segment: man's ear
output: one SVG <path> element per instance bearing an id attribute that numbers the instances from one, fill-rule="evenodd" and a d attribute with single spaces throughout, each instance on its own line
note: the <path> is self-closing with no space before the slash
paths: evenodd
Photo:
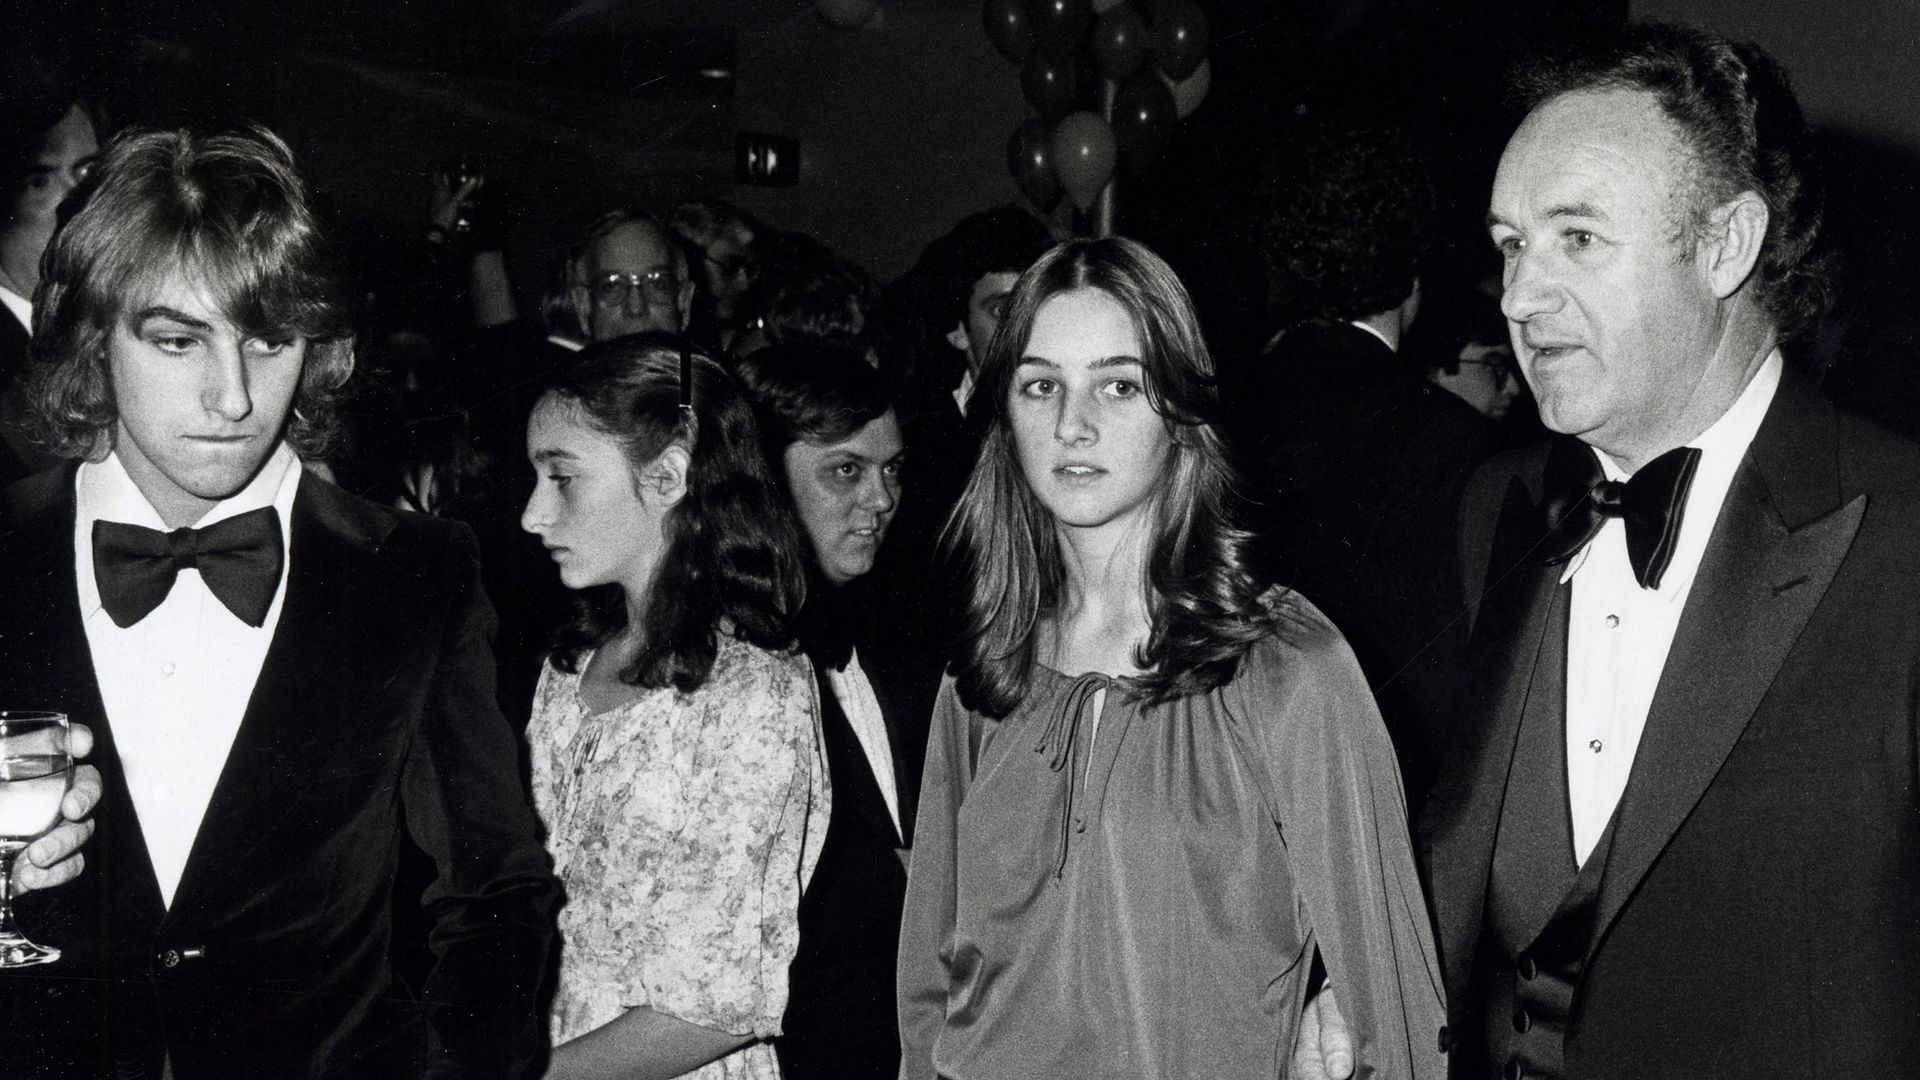
<path id="1" fill-rule="evenodd" d="M 638 477 L 638 484 L 642 500 L 660 510 L 666 510 L 676 505 L 687 495 L 690 455 L 684 446 L 675 444 L 668 447 L 642 470 Z"/>
<path id="2" fill-rule="evenodd" d="M 965 322 L 961 321 L 945 334 L 945 338 L 952 347 L 961 352 L 970 354 L 970 336 L 967 330 Z"/>
<path id="3" fill-rule="evenodd" d="M 1732 199 L 1713 209 L 1709 215 L 1708 232 L 1702 243 L 1707 274 L 1715 295 L 1722 299 L 1730 297 L 1748 280 L 1757 264 L 1766 236 L 1770 215 L 1764 200 L 1756 192 L 1744 191 Z"/>

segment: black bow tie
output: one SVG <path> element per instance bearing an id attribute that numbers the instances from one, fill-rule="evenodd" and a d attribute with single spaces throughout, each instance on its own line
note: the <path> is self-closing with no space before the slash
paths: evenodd
<path id="1" fill-rule="evenodd" d="M 184 528 L 163 532 L 134 525 L 104 521 L 94 522 L 92 539 L 95 576 L 102 604 L 116 625 L 124 629 L 138 622 L 166 599 L 181 568 L 196 568 L 209 589 L 234 615 L 254 627 L 262 626 L 277 589 L 283 560 L 282 532 L 278 513 L 267 506 L 199 529 Z"/>
<path id="2" fill-rule="evenodd" d="M 1571 560 L 1601 529 L 1609 516 L 1624 519 L 1628 557 L 1641 587 L 1658 588 L 1677 546 L 1686 499 L 1702 453 L 1698 448 L 1682 447 L 1666 452 L 1641 468 L 1626 483 L 1606 479 L 1592 451 L 1574 439 L 1557 440 L 1549 455 L 1545 476 L 1547 498 L 1543 505 L 1548 532 L 1545 542 L 1546 561 L 1551 564 Z"/>

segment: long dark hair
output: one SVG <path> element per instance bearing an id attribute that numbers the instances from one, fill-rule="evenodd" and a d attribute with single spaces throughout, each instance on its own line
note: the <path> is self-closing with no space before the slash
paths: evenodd
<path id="1" fill-rule="evenodd" d="M 1084 288 L 1104 291 L 1131 314 L 1140 340 L 1148 401 L 1166 424 L 1174 445 L 1171 463 L 1157 488 L 1147 571 L 1152 632 L 1134 662 L 1144 673 L 1134 685 L 1155 703 L 1219 687 L 1232 678 L 1244 653 L 1273 630 L 1277 616 L 1261 599 L 1263 588 L 1252 569 L 1252 534 L 1241 526 L 1234 469 L 1213 425 L 1219 408 L 1213 366 L 1187 292 L 1165 262 L 1137 242 L 1119 238 L 1065 242 L 1042 256 L 1017 282 L 984 360 L 976 402 L 991 410 L 981 456 L 942 539 L 969 584 L 958 655 L 952 666 L 963 705 L 988 716 L 1003 717 L 1025 697 L 1031 685 L 1036 624 L 1061 603 L 1065 574 L 1055 519 L 1033 493 L 1020 471 L 1007 414 L 1011 384 L 1039 308 L 1051 297 Z"/>
<path id="2" fill-rule="evenodd" d="M 676 444 L 690 453 L 686 494 L 664 521 L 665 548 L 643 612 L 643 645 L 637 657 L 619 676 L 630 685 L 695 692 L 712 669 L 723 624 L 738 638 L 766 649 L 788 649 L 795 643 L 791 625 L 805 591 L 799 534 L 766 466 L 752 412 L 737 383 L 714 360 L 677 335 L 647 332 L 590 346 L 551 379 L 542 398 L 563 401 L 588 425 L 618 441 L 636 471 Z M 627 625 L 626 605 L 619 585 L 603 585 L 576 593 L 574 614 L 557 635 L 552 662 L 561 671 L 576 673 L 584 656 Z"/>

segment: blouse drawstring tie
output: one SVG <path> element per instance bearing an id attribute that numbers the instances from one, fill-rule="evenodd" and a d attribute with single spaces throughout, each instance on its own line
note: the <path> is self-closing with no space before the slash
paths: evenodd
<path id="1" fill-rule="evenodd" d="M 1059 836 L 1055 874 L 1056 880 L 1062 879 L 1069 852 L 1078 770 L 1071 767 L 1080 720 L 1086 704 L 1093 696 L 1108 687 L 1110 680 L 1099 672 L 1089 672 L 1078 677 L 1069 690 L 1061 707 L 1049 720 L 1034 748 L 1037 753 L 1052 753 L 1048 767 L 1055 773 L 1065 772 L 1066 796 L 1063 801 L 1058 830 Z"/>

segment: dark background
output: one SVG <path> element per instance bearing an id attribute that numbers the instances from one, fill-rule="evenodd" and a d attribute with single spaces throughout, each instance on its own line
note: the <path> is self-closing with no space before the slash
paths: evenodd
<path id="1" fill-rule="evenodd" d="M 887 280 L 907 268 L 923 245 L 967 212 L 1018 197 L 1003 163 L 1008 132 L 1029 113 L 1013 69 L 987 43 L 976 0 L 886 0 L 878 24 L 852 31 L 827 25 L 804 0 L 132 0 L 111 4 L 18 0 L 8 32 L 69 57 L 107 109 L 112 125 L 261 119 L 291 141 L 361 267 L 373 275 L 423 224 L 430 171 L 458 157 L 477 162 L 513 197 L 512 255 L 516 276 L 530 294 L 553 257 L 601 208 L 632 203 L 664 211 L 690 196 L 729 196 L 775 225 L 809 231 Z M 1838 308 L 1803 353 L 1826 368 L 1837 396 L 1903 430 L 1920 435 L 1920 381 L 1909 360 L 1920 341 L 1914 286 L 1920 271 L 1920 6 L 1904 0 L 1645 0 L 1630 7 L 1625 0 L 1200 0 L 1211 20 L 1213 89 L 1145 177 L 1121 176 L 1117 228 L 1147 240 L 1177 264 L 1201 300 L 1218 351 L 1239 354 L 1261 339 L 1259 264 L 1246 243 L 1255 163 L 1297 123 L 1330 115 L 1403 121 L 1429 140 L 1443 183 L 1443 245 L 1432 275 L 1469 283 L 1494 270 L 1480 227 L 1493 166 L 1514 119 L 1500 106 L 1499 74 L 1512 58 L 1641 17 L 1676 18 L 1758 41 L 1786 63 L 1828 148 L 1833 190 L 1828 235 L 1849 266 Z M 791 188 L 745 188 L 732 182 L 736 130 L 786 134 L 801 142 L 801 179 Z"/>

